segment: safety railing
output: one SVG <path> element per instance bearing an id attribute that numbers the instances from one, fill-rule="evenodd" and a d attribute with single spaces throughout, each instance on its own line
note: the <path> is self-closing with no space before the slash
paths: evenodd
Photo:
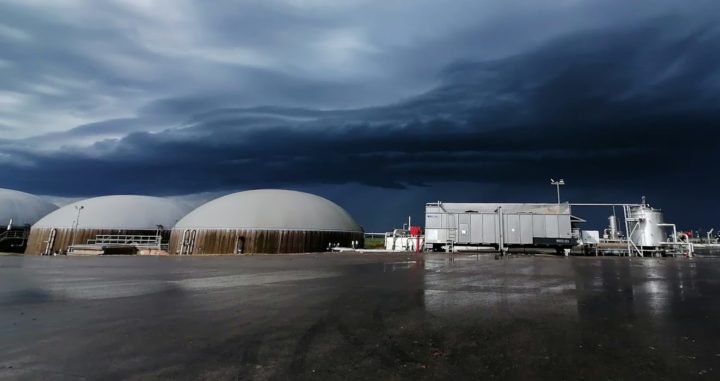
<path id="1" fill-rule="evenodd" d="M 0 242 L 6 240 L 17 239 L 21 239 L 23 240 L 27 238 L 27 232 L 24 230 L 8 230 L 1 233 L 0 234 Z"/>
<path id="2" fill-rule="evenodd" d="M 161 248 L 163 245 L 161 236 L 149 235 L 98 235 L 93 239 L 89 239 L 86 244 L 93 245 L 133 245 L 137 247 L 154 248 Z"/>

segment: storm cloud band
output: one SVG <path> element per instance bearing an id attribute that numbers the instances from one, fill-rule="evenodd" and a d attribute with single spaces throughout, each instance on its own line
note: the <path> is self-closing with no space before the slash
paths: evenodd
<path id="1" fill-rule="evenodd" d="M 206 77 L 166 78 L 161 84 L 138 75 L 102 77 L 102 71 L 92 73 L 100 79 L 95 90 L 112 92 L 112 101 L 130 107 L 129 112 L 69 129 L 40 128 L 46 133 L 29 136 L 7 134 L 0 142 L 0 163 L 3 167 L 2 186 L 43 194 L 78 196 L 119 193 L 178 195 L 252 187 L 302 187 L 323 184 L 353 184 L 391 190 L 458 182 L 504 186 L 532 191 L 551 176 L 565 176 L 575 189 L 592 196 L 620 185 L 630 194 L 644 194 L 647 189 L 669 200 L 679 184 L 702 184 L 691 189 L 696 197 L 710 199 L 719 185 L 711 174 L 718 160 L 720 80 L 717 48 L 720 43 L 716 6 L 709 5 L 691 16 L 662 13 L 618 25 L 594 24 L 557 34 L 541 43 L 532 43 L 506 55 L 497 47 L 489 58 L 467 49 L 473 46 L 482 51 L 486 35 L 457 31 L 453 35 L 469 53 L 445 52 L 443 60 L 422 61 L 423 56 L 400 44 L 383 50 L 390 68 L 367 78 L 370 63 L 352 74 L 337 70 L 321 80 L 317 73 L 299 76 L 307 64 L 299 54 L 295 73 L 279 69 L 269 62 L 226 66 L 219 73 L 208 72 Z M 62 100 L 56 106 L 70 111 L 88 98 L 45 94 Z M 367 60 L 382 54 L 367 45 L 354 45 Z M 304 15 L 270 11 L 263 6 L 258 13 L 306 20 Z M 16 40 L 6 62 L 18 60 L 23 51 Z M 55 56 L 83 67 L 78 57 Z M 16 17 L 24 16 L 21 6 L 13 7 Z M 408 89 L 422 89 L 419 95 L 408 95 Z M 181 92 L 173 81 L 186 81 Z M 0 120 L 1 131 L 14 131 Z M 172 62 L 159 60 L 173 73 Z M 399 62 L 406 66 L 406 72 L 394 66 Z M 383 78 L 397 72 L 397 80 Z M 298 30 L 313 29 L 301 23 Z M 20 86 L 10 80 L 5 87 Z M 147 95 L 153 88 L 157 97 Z"/>

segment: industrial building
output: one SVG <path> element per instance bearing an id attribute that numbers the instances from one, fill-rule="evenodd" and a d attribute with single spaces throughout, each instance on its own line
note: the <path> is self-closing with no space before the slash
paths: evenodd
<path id="1" fill-rule="evenodd" d="M 178 222 L 172 232 L 170 243 L 170 253 L 181 255 L 270 253 L 296 253 L 326 251 L 332 246 L 362 247 L 364 239 L 363 230 L 345 210 L 336 204 L 324 198 L 303 192 L 284 190 L 265 189 L 240 192 L 224 196 L 200 206 Z"/>
<path id="2" fill-rule="evenodd" d="M 155 197 L 128 195 L 117 195 L 92 198 L 69 204 L 47 215 L 32 226 L 26 251 L 27 255 L 78 254 L 136 254 L 140 251 L 144 250 L 154 253 L 159 253 L 166 248 L 170 230 L 180 218 L 186 214 L 187 209 L 169 200 Z"/>
<path id="3" fill-rule="evenodd" d="M 7 189 L 0 188 L 0 252 L 13 252 L 20 253 L 24 252 L 31 225 L 47 214 L 58 208 L 56 205 L 39 197 L 23 192 Z"/>
<path id="4" fill-rule="evenodd" d="M 665 223 L 662 211 L 647 205 L 644 196 L 640 204 L 594 204 L 572 203 L 543 204 L 475 203 L 451 203 L 435 202 L 426 204 L 425 236 L 416 238 L 418 242 L 424 241 L 426 250 L 449 252 L 490 248 L 503 253 L 512 248 L 555 249 L 558 253 L 571 254 L 650 256 L 671 255 L 693 255 L 693 246 L 685 233 L 679 232 L 674 224 Z M 608 218 L 608 227 L 602 232 L 582 229 L 582 224 L 587 221 L 572 215 L 572 207 L 593 207 L 612 208 L 613 212 Z M 620 216 L 615 215 L 615 207 L 623 210 Z"/>
<path id="5" fill-rule="evenodd" d="M 560 250 L 569 249 L 577 243 L 571 231 L 573 223 L 583 221 L 572 216 L 569 204 L 532 204 L 522 203 L 518 204 L 502 203 L 450 203 L 437 202 L 426 204 L 425 240 L 426 248 L 435 251 L 455 251 L 455 246 L 476 247 L 492 247 L 503 252 L 508 247 L 545 247 Z"/>

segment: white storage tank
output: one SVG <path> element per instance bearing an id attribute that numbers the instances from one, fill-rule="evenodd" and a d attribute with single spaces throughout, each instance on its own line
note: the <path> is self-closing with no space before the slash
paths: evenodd
<path id="1" fill-rule="evenodd" d="M 660 225 L 664 223 L 663 214 L 661 210 L 652 208 L 647 205 L 644 204 L 630 207 L 628 225 L 631 239 L 636 246 L 641 247 L 658 247 L 661 243 L 666 241 L 667 237 L 663 229 Z"/>

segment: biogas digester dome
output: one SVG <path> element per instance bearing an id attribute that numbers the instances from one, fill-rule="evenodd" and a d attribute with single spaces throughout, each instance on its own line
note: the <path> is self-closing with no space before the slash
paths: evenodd
<path id="1" fill-rule="evenodd" d="M 0 188 L 0 224 L 4 227 L 10 226 L 13 227 L 22 227 L 26 225 L 31 225 L 47 214 L 58 208 L 56 205 L 37 196 L 23 192 L 8 189 Z"/>
<path id="2" fill-rule="evenodd" d="M 174 202 L 166 199 L 156 197 L 129 195 L 117 195 L 92 198 L 76 202 L 65 206 L 47 215 L 32 226 L 28 243 L 26 254 L 36 255 L 67 251 L 68 247 L 74 244 L 83 244 L 99 235 L 144 235 L 153 234 L 158 230 L 170 230 L 178 220 L 184 216 L 187 210 Z"/>
<path id="3" fill-rule="evenodd" d="M 228 195 L 209 202 L 197 208 L 177 223 L 172 233 L 170 243 L 170 253 L 183 255 L 194 254 L 288 253 L 295 253 L 325 251 L 331 243 L 349 247 L 355 241 L 362 245 L 364 238 L 363 230 L 343 208 L 325 198 L 302 192 L 283 190 L 253 190 Z"/>
<path id="4" fill-rule="evenodd" d="M 56 209 L 56 205 L 39 197 L 23 192 L 7 189 L 0 188 L 0 251 L 22 252 L 25 246 L 26 232 L 29 226 L 33 224 L 41 218 Z"/>

